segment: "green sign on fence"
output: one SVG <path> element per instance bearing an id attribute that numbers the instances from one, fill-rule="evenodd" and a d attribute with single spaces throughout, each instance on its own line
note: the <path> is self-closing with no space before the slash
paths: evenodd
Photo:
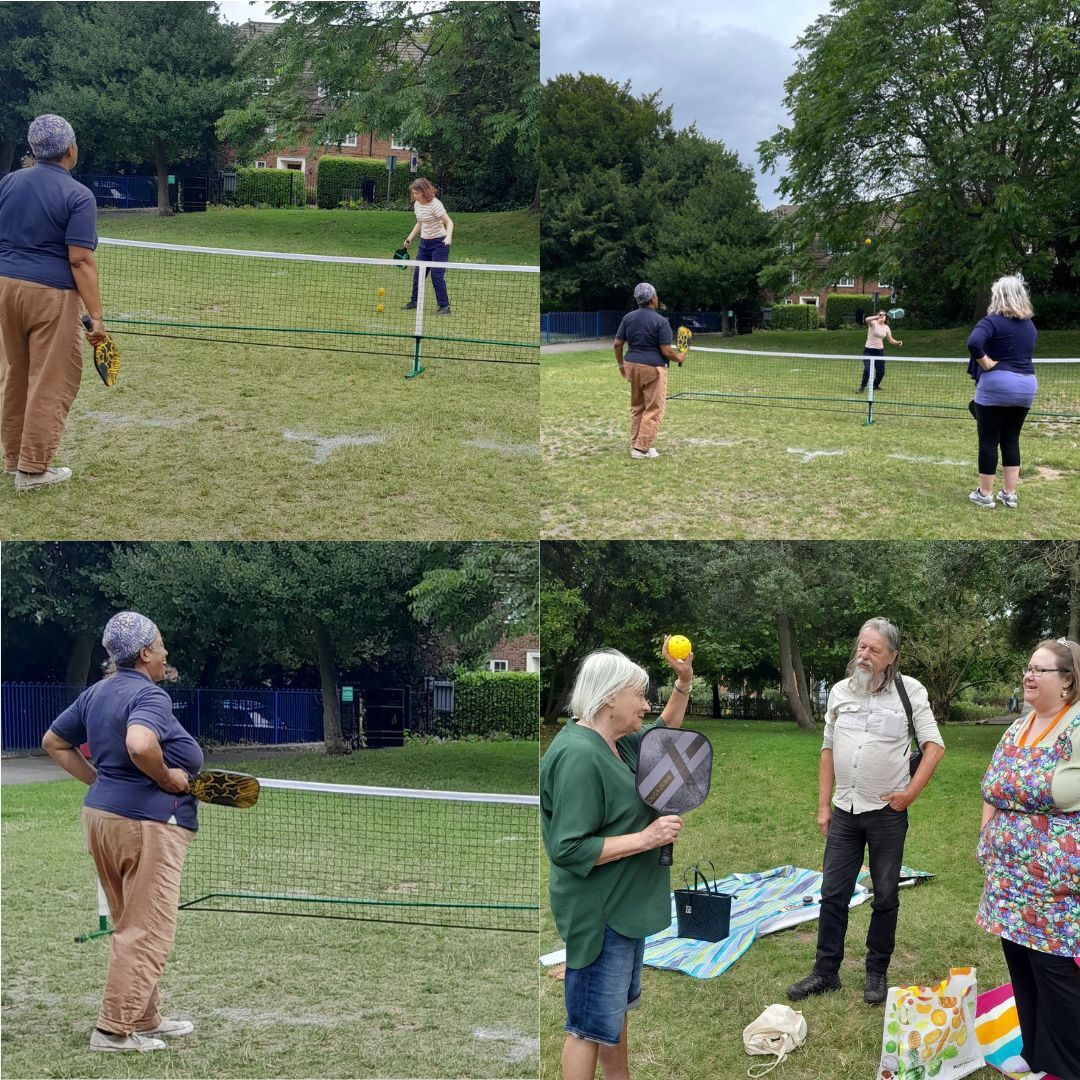
<path id="1" fill-rule="evenodd" d="M 350 686 L 345 686 L 341 688 L 341 698 L 342 702 L 352 702 L 354 699 L 354 688 Z"/>

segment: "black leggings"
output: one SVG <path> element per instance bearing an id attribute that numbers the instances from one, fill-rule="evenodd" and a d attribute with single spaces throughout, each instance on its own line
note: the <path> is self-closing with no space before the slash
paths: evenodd
<path id="1" fill-rule="evenodd" d="M 1001 450 L 1001 462 L 1004 467 L 1020 466 L 1020 455 L 1019 436 L 1029 409 L 1023 406 L 986 406 L 975 403 L 974 408 L 979 439 L 978 472 L 984 475 L 994 475 L 997 469 L 998 446 Z"/>

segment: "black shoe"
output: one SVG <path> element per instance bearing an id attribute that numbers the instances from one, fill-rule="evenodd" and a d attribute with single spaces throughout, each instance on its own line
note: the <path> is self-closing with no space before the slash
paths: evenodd
<path id="1" fill-rule="evenodd" d="M 402 310 L 414 310 L 417 306 L 416 302 L 410 301 L 402 306 Z"/>
<path id="2" fill-rule="evenodd" d="M 813 971 L 808 977 L 786 988 L 786 994 L 789 999 L 797 1001 L 812 996 L 841 990 L 841 984 L 838 976 L 826 977 Z"/>
<path id="3" fill-rule="evenodd" d="M 450 306 L 439 306 L 435 314 L 438 315 L 447 315 L 451 314 L 451 310 Z"/>
<path id="4" fill-rule="evenodd" d="M 863 994 L 864 1002 L 871 1005 L 880 1005 L 886 1001 L 888 990 L 886 972 L 868 972 L 866 975 Z"/>

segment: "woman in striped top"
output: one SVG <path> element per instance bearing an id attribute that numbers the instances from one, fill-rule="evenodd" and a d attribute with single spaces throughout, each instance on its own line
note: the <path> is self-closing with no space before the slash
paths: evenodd
<path id="1" fill-rule="evenodd" d="M 430 181 L 425 178 L 417 178 L 410 186 L 409 191 L 414 200 L 416 223 L 403 244 L 408 249 L 418 232 L 420 236 L 419 260 L 430 262 L 448 262 L 453 233 L 454 225 L 436 194 L 436 190 Z M 445 280 L 445 270 L 425 269 L 425 279 L 430 273 L 438 304 L 437 315 L 448 315 L 451 311 Z M 418 267 L 414 272 L 411 297 L 404 310 L 417 307 L 420 273 Z"/>

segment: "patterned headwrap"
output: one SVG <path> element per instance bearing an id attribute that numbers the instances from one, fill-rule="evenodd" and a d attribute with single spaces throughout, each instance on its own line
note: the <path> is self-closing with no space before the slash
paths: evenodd
<path id="1" fill-rule="evenodd" d="M 27 139 L 37 160 L 59 158 L 77 141 L 74 130 L 67 120 L 57 114 L 44 114 L 35 118 L 29 126 Z"/>
<path id="2" fill-rule="evenodd" d="M 640 305 L 648 304 L 656 295 L 656 289 L 651 283 L 643 282 L 635 286 L 633 295 L 636 302 Z"/>
<path id="3" fill-rule="evenodd" d="M 142 648 L 150 646 L 154 641 L 159 629 L 151 619 L 132 611 L 124 611 L 116 614 L 108 621 L 103 633 L 102 642 L 110 658 L 119 663 L 134 658 Z"/>

